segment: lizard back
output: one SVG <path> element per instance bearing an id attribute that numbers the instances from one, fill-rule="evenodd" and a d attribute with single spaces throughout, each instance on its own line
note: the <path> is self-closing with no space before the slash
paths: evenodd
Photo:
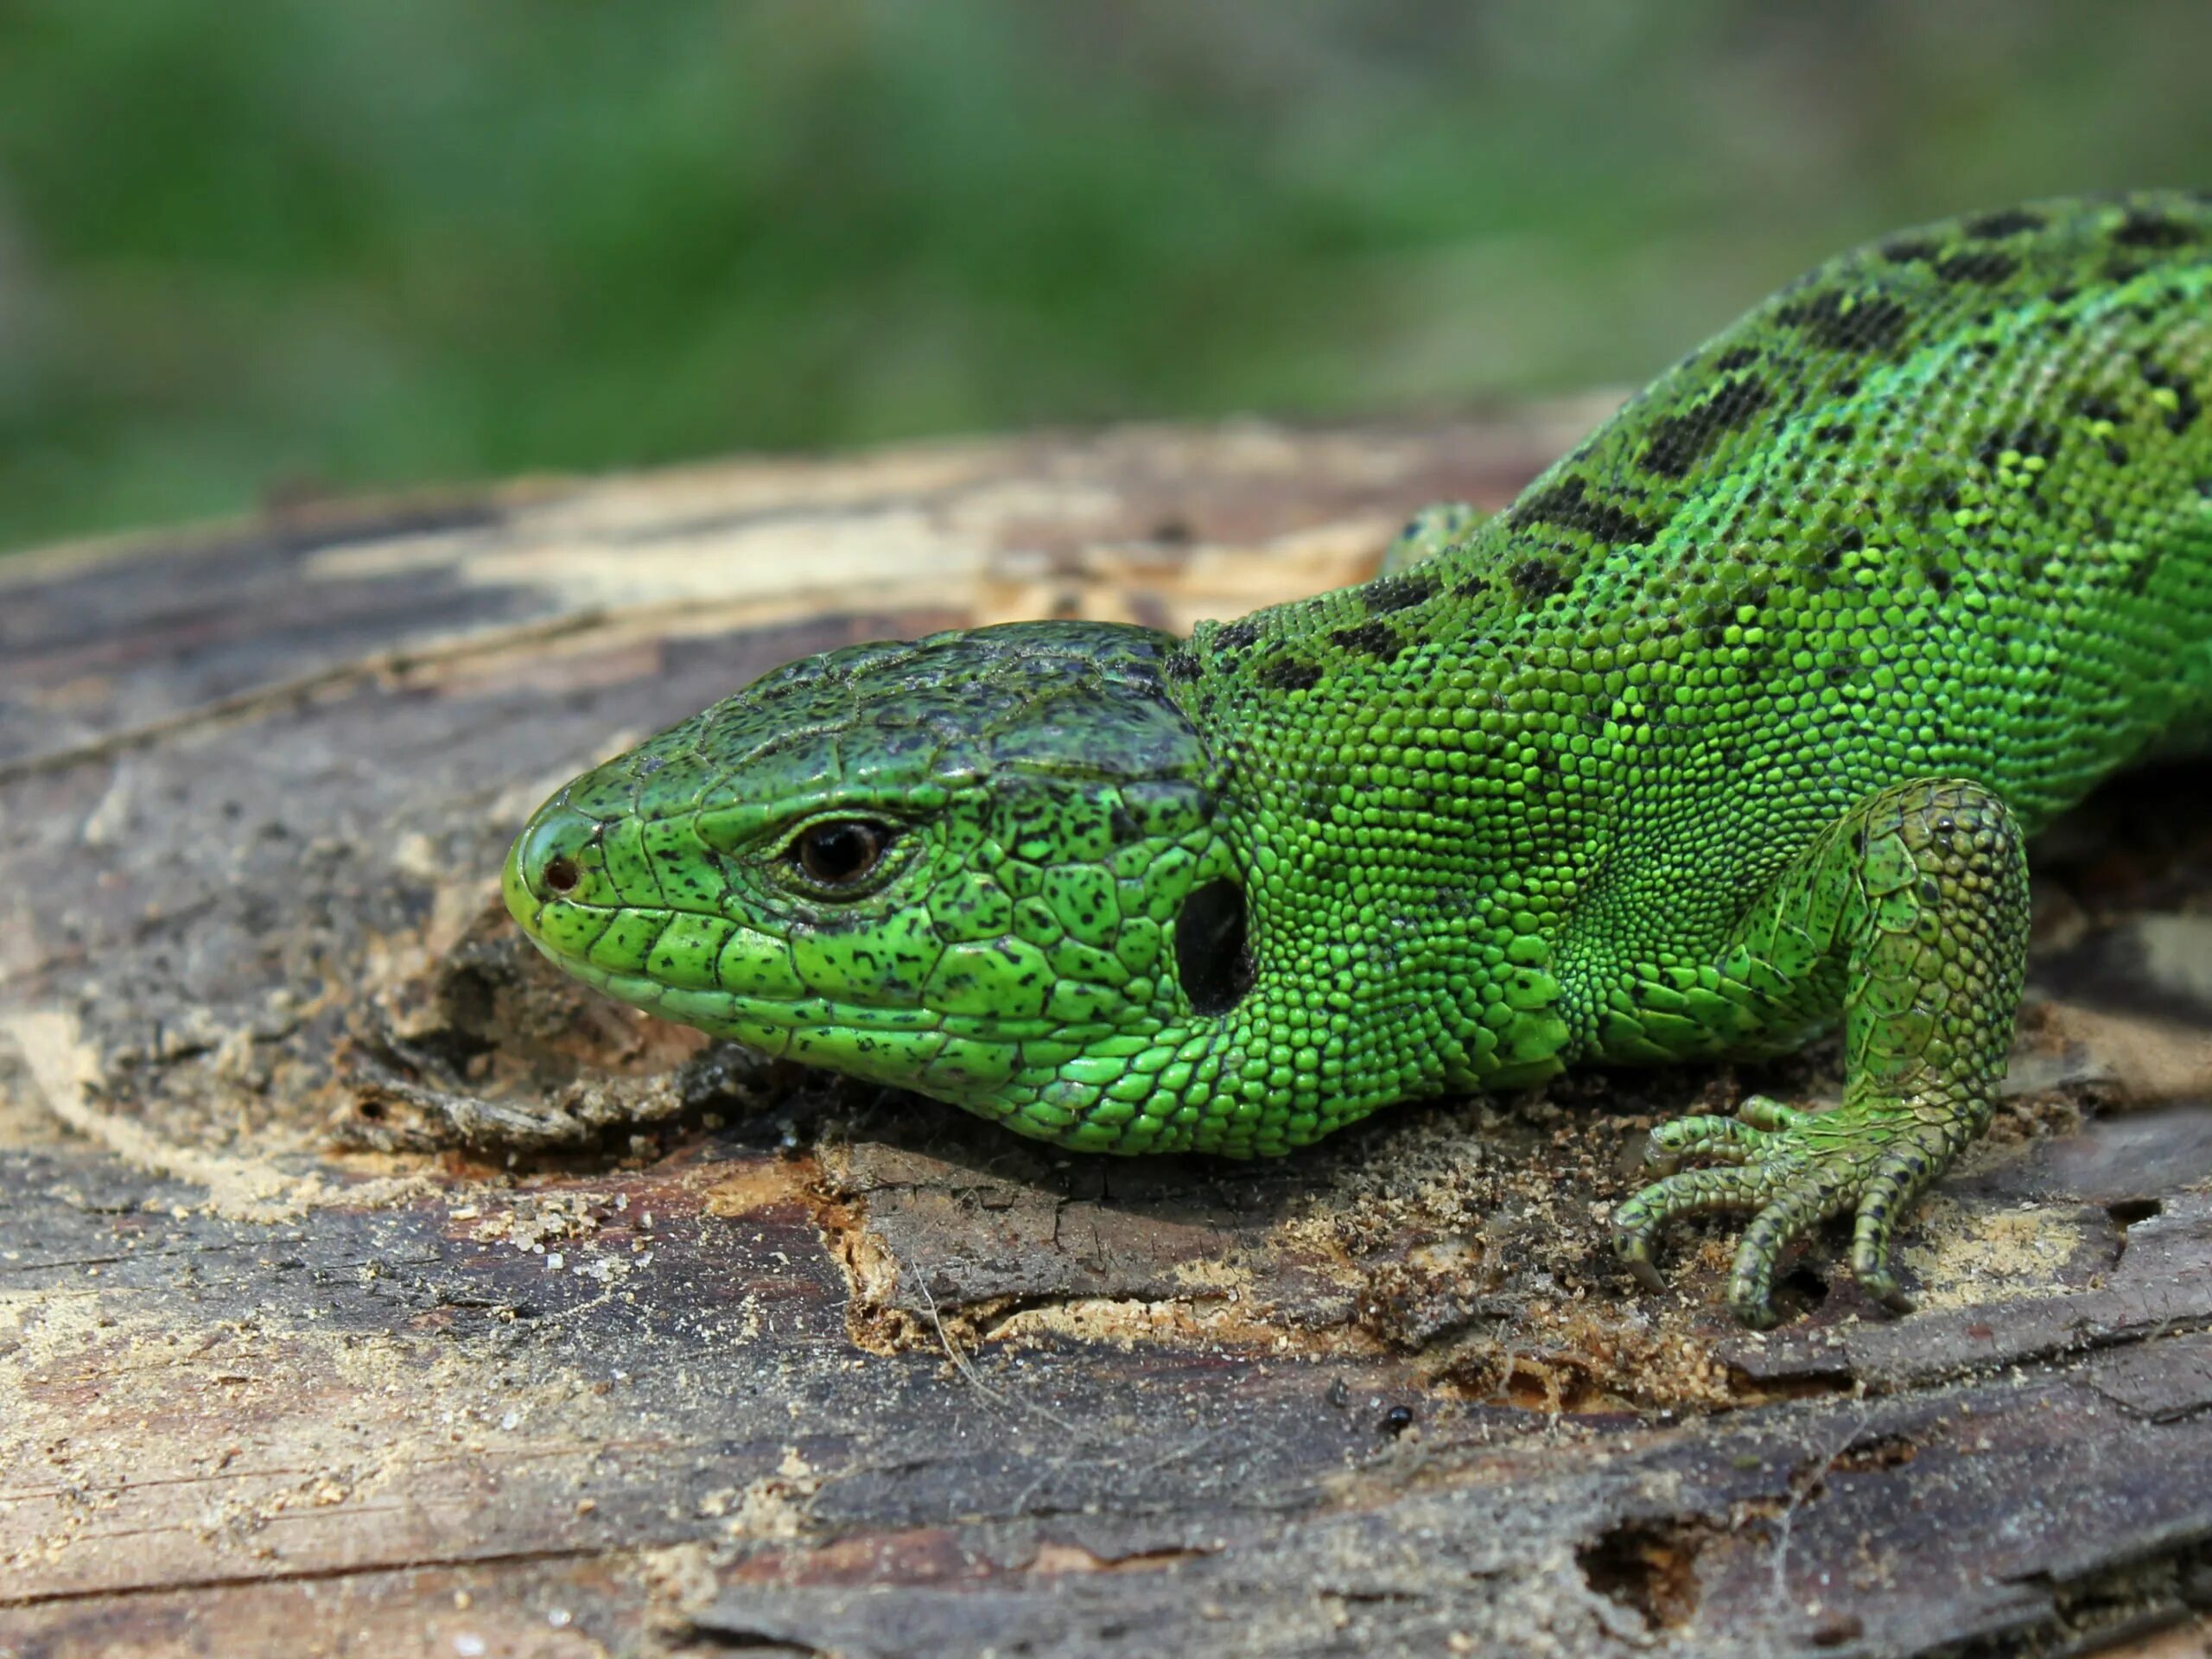
<path id="1" fill-rule="evenodd" d="M 1217 754 L 1256 855 L 1255 905 L 1319 938 L 1362 936 L 1406 984 L 1430 977 L 1398 942 L 1443 939 L 1450 974 L 1530 937 L 1554 941 L 1559 971 L 1618 961 L 1662 937 L 1688 955 L 1727 934 L 1757 890 L 1854 800 L 1910 777 L 1964 777 L 1999 791 L 2031 829 L 2151 746 L 2201 742 L 2212 728 L 2212 196 L 2151 193 L 2029 206 L 1897 234 L 1822 266 L 1684 359 L 1464 542 L 1406 573 L 1201 629 L 1171 671 Z"/>

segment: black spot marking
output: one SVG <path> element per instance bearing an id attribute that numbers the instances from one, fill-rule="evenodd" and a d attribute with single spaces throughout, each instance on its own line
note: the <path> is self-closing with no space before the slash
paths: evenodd
<path id="1" fill-rule="evenodd" d="M 1257 679 L 1262 686 L 1287 690 L 1310 690 L 1322 678 L 1322 670 L 1313 663 L 1287 658 L 1268 663 L 1259 671 Z"/>
<path id="2" fill-rule="evenodd" d="M 1516 524 L 1550 524 L 1586 534 L 1594 540 L 1620 544 L 1649 543 L 1656 532 L 1654 526 L 1629 512 L 1609 502 L 1589 499 L 1583 480 L 1571 477 L 1521 501 L 1512 516 Z"/>
<path id="3" fill-rule="evenodd" d="M 1179 983 L 1195 1014 L 1215 1017 L 1230 1012 L 1249 994 L 1256 980 L 1256 966 L 1249 946 L 1245 896 L 1239 884 L 1224 877 L 1201 886 L 1188 897 L 1178 918 L 1174 939 Z"/>
<path id="4" fill-rule="evenodd" d="M 2048 291 L 2047 297 L 2053 304 L 2062 306 L 2068 304 L 2077 296 L 2080 290 L 2074 285 L 2068 284 L 2055 287 Z"/>
<path id="5" fill-rule="evenodd" d="M 1939 597 L 1947 597 L 1953 590 L 1954 582 L 1949 572 L 1932 558 L 1923 560 L 1921 567 L 1925 580 Z"/>
<path id="6" fill-rule="evenodd" d="M 2116 403 L 2098 394 L 2083 392 L 2075 398 L 2074 407 L 2083 417 L 2093 422 L 2107 422 L 2116 425 L 2126 422 L 2126 413 Z"/>
<path id="7" fill-rule="evenodd" d="M 2116 254 L 2104 261 L 2098 274 L 2103 282 L 2111 287 L 2123 287 L 2143 275 L 2153 263 L 2144 258 Z M 2150 321 L 2149 317 L 2140 307 L 2124 307 L 2126 314 L 2140 321 Z"/>
<path id="8" fill-rule="evenodd" d="M 1754 378 L 1741 377 L 1724 382 L 1704 403 L 1655 423 L 1650 440 L 1641 455 L 1642 465 L 1652 471 L 1670 477 L 1684 477 L 1730 430 L 1745 426 L 1774 401 L 1771 392 Z"/>
<path id="9" fill-rule="evenodd" d="M 1844 531 L 1822 555 L 1820 561 L 1821 568 L 1831 571 L 1836 570 L 1846 555 L 1863 550 L 1866 544 L 1864 534 L 1853 527 Z"/>
<path id="10" fill-rule="evenodd" d="M 1967 235 L 1979 239 L 1999 239 L 2043 228 L 2045 222 L 2039 215 L 2022 209 L 2010 209 L 1984 214 L 1967 220 L 1964 227 Z"/>
<path id="11" fill-rule="evenodd" d="M 2112 239 L 2122 246 L 2145 249 L 2170 249 L 2187 245 L 2195 239 L 2190 229 L 2154 211 L 2140 207 L 2131 210 L 2123 222 L 2112 232 Z"/>
<path id="12" fill-rule="evenodd" d="M 1855 377 L 1847 376 L 1840 378 L 1834 383 L 1833 390 L 1838 396 L 1847 397 L 1856 396 L 1860 389 L 1860 381 Z"/>
<path id="13" fill-rule="evenodd" d="M 1883 243 L 1879 249 L 1885 258 L 1893 264 L 1904 264 L 1933 259 L 1940 251 L 1939 245 L 1926 238 L 1913 237 L 1895 237 Z"/>
<path id="14" fill-rule="evenodd" d="M 1199 665 L 1196 655 L 1186 648 L 1179 648 L 1167 655 L 1163 667 L 1168 678 L 1181 682 L 1196 680 L 1199 673 Z"/>
<path id="15" fill-rule="evenodd" d="M 1937 276 L 1948 282 L 1993 285 L 2007 281 L 2018 272 L 2020 262 L 2012 255 L 1999 251 L 1980 250 L 1958 252 L 1942 260 L 1935 267 Z"/>
<path id="16" fill-rule="evenodd" d="M 1713 367 L 1717 372 L 1730 372 L 1747 367 L 1758 360 L 1761 353 L 1754 346 L 1742 346 L 1732 349 L 1714 360 Z"/>
<path id="17" fill-rule="evenodd" d="M 2056 456 L 2059 445 L 2059 436 L 2052 429 L 2031 422 L 2012 430 L 1990 433 L 1975 448 L 1975 458 L 1992 471 L 1998 469 L 2004 454 L 2010 450 L 2023 457 L 2037 456 L 2047 461 Z"/>
<path id="18" fill-rule="evenodd" d="M 1360 592 L 1370 614 L 1382 614 L 1405 609 L 1427 601 L 1439 590 L 1435 577 L 1426 573 L 1384 577 L 1370 582 Z"/>
<path id="19" fill-rule="evenodd" d="M 1908 494 L 1903 506 L 1912 522 L 1926 529 L 1939 514 L 1955 512 L 1958 495 L 1955 485 L 1946 480 L 1933 479 Z"/>
<path id="20" fill-rule="evenodd" d="M 1813 435 L 1821 442 L 1836 443 L 1849 443 L 1855 435 L 1855 427 L 1848 423 L 1834 423 L 1817 428 Z"/>
<path id="21" fill-rule="evenodd" d="M 2116 437 L 2108 437 L 2104 440 L 2103 448 L 2106 457 L 2109 463 L 2115 467 L 2124 467 L 2128 465 L 2131 458 L 2129 449 Z"/>
<path id="22" fill-rule="evenodd" d="M 1109 836 L 1116 846 L 1125 845 L 1140 839 L 1143 832 L 1141 823 L 1125 806 L 1117 804 L 1111 808 L 1109 817 Z"/>
<path id="23" fill-rule="evenodd" d="M 1260 632 L 1256 625 L 1248 620 L 1233 623 L 1223 627 L 1217 636 L 1217 645 L 1223 652 L 1237 652 L 1247 649 L 1257 640 Z"/>
<path id="24" fill-rule="evenodd" d="M 1545 560 L 1531 558 L 1514 567 L 1509 575 L 1515 587 L 1528 601 L 1539 602 L 1553 594 L 1564 592 L 1570 585 L 1571 579 L 1555 565 Z"/>
<path id="25" fill-rule="evenodd" d="M 1787 306 L 1777 314 L 1778 320 L 1833 350 L 1856 353 L 1891 351 L 1902 341 L 1911 324 L 1910 311 L 1899 301 L 1882 295 L 1862 296 L 1831 291 Z"/>
<path id="26" fill-rule="evenodd" d="M 1370 620 L 1354 626 L 1332 631 L 1328 637 L 1332 642 L 1346 650 L 1363 652 L 1386 662 L 1393 659 L 1406 648 L 1406 640 L 1392 628 L 1381 621 Z"/>
<path id="27" fill-rule="evenodd" d="M 2192 385 L 2177 372 L 2162 365 L 2145 354 L 2138 358 L 2139 365 L 2145 379 L 2155 389 L 2164 389 L 2173 393 L 2177 401 L 2174 409 L 2164 412 L 2168 430 L 2177 435 L 2183 433 L 2202 410 L 2202 403 Z"/>

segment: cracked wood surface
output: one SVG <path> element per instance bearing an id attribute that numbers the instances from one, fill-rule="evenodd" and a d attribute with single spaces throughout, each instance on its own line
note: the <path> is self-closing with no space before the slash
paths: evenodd
<path id="1" fill-rule="evenodd" d="M 1688 1652 L 2194 1651 L 2212 1586 L 2212 827 L 2177 806 L 2212 781 L 2203 767 L 2120 782 L 2037 847 L 2037 951 L 2010 1094 L 1997 1129 L 1916 1219 L 1902 1253 L 1923 1311 L 1890 1320 L 1858 1300 L 1830 1241 L 1791 1275 L 1789 1326 L 1750 1337 L 1713 1312 L 1729 1235 L 1693 1230 L 1669 1252 L 1670 1294 L 1641 1295 L 1608 1258 L 1603 1231 L 1651 1122 L 1763 1086 L 1817 1099 L 1836 1084 L 1832 1050 L 1764 1067 L 1574 1076 L 1539 1095 L 1401 1109 L 1276 1164 L 1088 1160 L 1025 1143 L 931 1103 L 766 1063 L 599 1001 L 534 958 L 497 909 L 497 861 L 519 817 L 558 781 L 792 655 L 853 640 L 1028 614 L 1116 616 L 1175 627 L 1360 577 L 1410 507 L 1440 497 L 1498 505 L 1601 410 L 1586 404 L 1425 429 L 1154 430 L 909 448 L 838 461 L 745 463 L 365 506 L 334 504 L 190 535 L 54 550 L 0 565 L 0 1654 L 385 1654 Z"/>

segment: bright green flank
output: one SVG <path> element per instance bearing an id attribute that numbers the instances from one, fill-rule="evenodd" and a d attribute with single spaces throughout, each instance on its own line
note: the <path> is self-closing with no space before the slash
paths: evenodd
<path id="1" fill-rule="evenodd" d="M 1654 1133 L 1657 1179 L 1615 1211 L 1621 1254 L 1649 1281 L 1655 1235 L 1679 1217 L 1750 1211 L 1727 1294 L 1738 1315 L 1764 1324 L 1783 1251 L 1828 1216 L 1855 1215 L 1852 1269 L 1873 1296 L 1905 1305 L 1888 1259 L 1897 1218 L 1989 1120 L 2021 989 L 2029 912 L 2022 838 L 2130 759 L 2212 731 L 2212 195 L 2149 194 L 1993 212 L 1897 235 L 1817 270 L 1678 364 L 1493 519 L 1442 507 L 1418 516 L 1378 580 L 1175 637 L 1123 626 L 1036 622 L 844 650 L 792 664 L 569 785 L 531 819 L 505 867 L 506 902 L 541 949 L 608 994 L 750 1046 L 947 1100 L 1028 1135 L 1085 1150 L 1280 1154 L 1400 1099 L 1533 1084 L 1570 1065 L 1774 1054 L 1841 1024 L 1846 1068 L 1840 1103 L 1815 1113 L 1762 1097 Z"/>

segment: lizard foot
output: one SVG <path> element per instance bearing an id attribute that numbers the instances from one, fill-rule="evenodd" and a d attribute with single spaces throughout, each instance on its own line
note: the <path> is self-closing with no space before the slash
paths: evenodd
<path id="1" fill-rule="evenodd" d="M 1777 1321 L 1770 1296 L 1780 1264 L 1789 1246 L 1831 1217 L 1851 1211 L 1857 1217 L 1850 1267 L 1866 1292 L 1896 1312 L 1913 1306 L 1888 1264 L 1894 1219 L 1950 1157 L 1955 1141 L 1940 1121 L 1900 1133 L 1893 1119 L 1876 1127 L 1848 1107 L 1819 1114 L 1793 1108 L 1766 1096 L 1751 1096 L 1734 1117 L 1704 1116 L 1683 1118 L 1654 1129 L 1646 1160 L 1662 1176 L 1618 1206 L 1612 1219 L 1616 1251 L 1641 1283 L 1656 1289 L 1663 1284 L 1650 1255 L 1659 1230 L 1681 1217 L 1745 1208 L 1757 1211 L 1738 1246 L 1726 1288 L 1727 1305 L 1745 1325 L 1764 1329 Z M 1705 1167 L 1678 1169 L 1683 1160 L 1699 1160 Z"/>

